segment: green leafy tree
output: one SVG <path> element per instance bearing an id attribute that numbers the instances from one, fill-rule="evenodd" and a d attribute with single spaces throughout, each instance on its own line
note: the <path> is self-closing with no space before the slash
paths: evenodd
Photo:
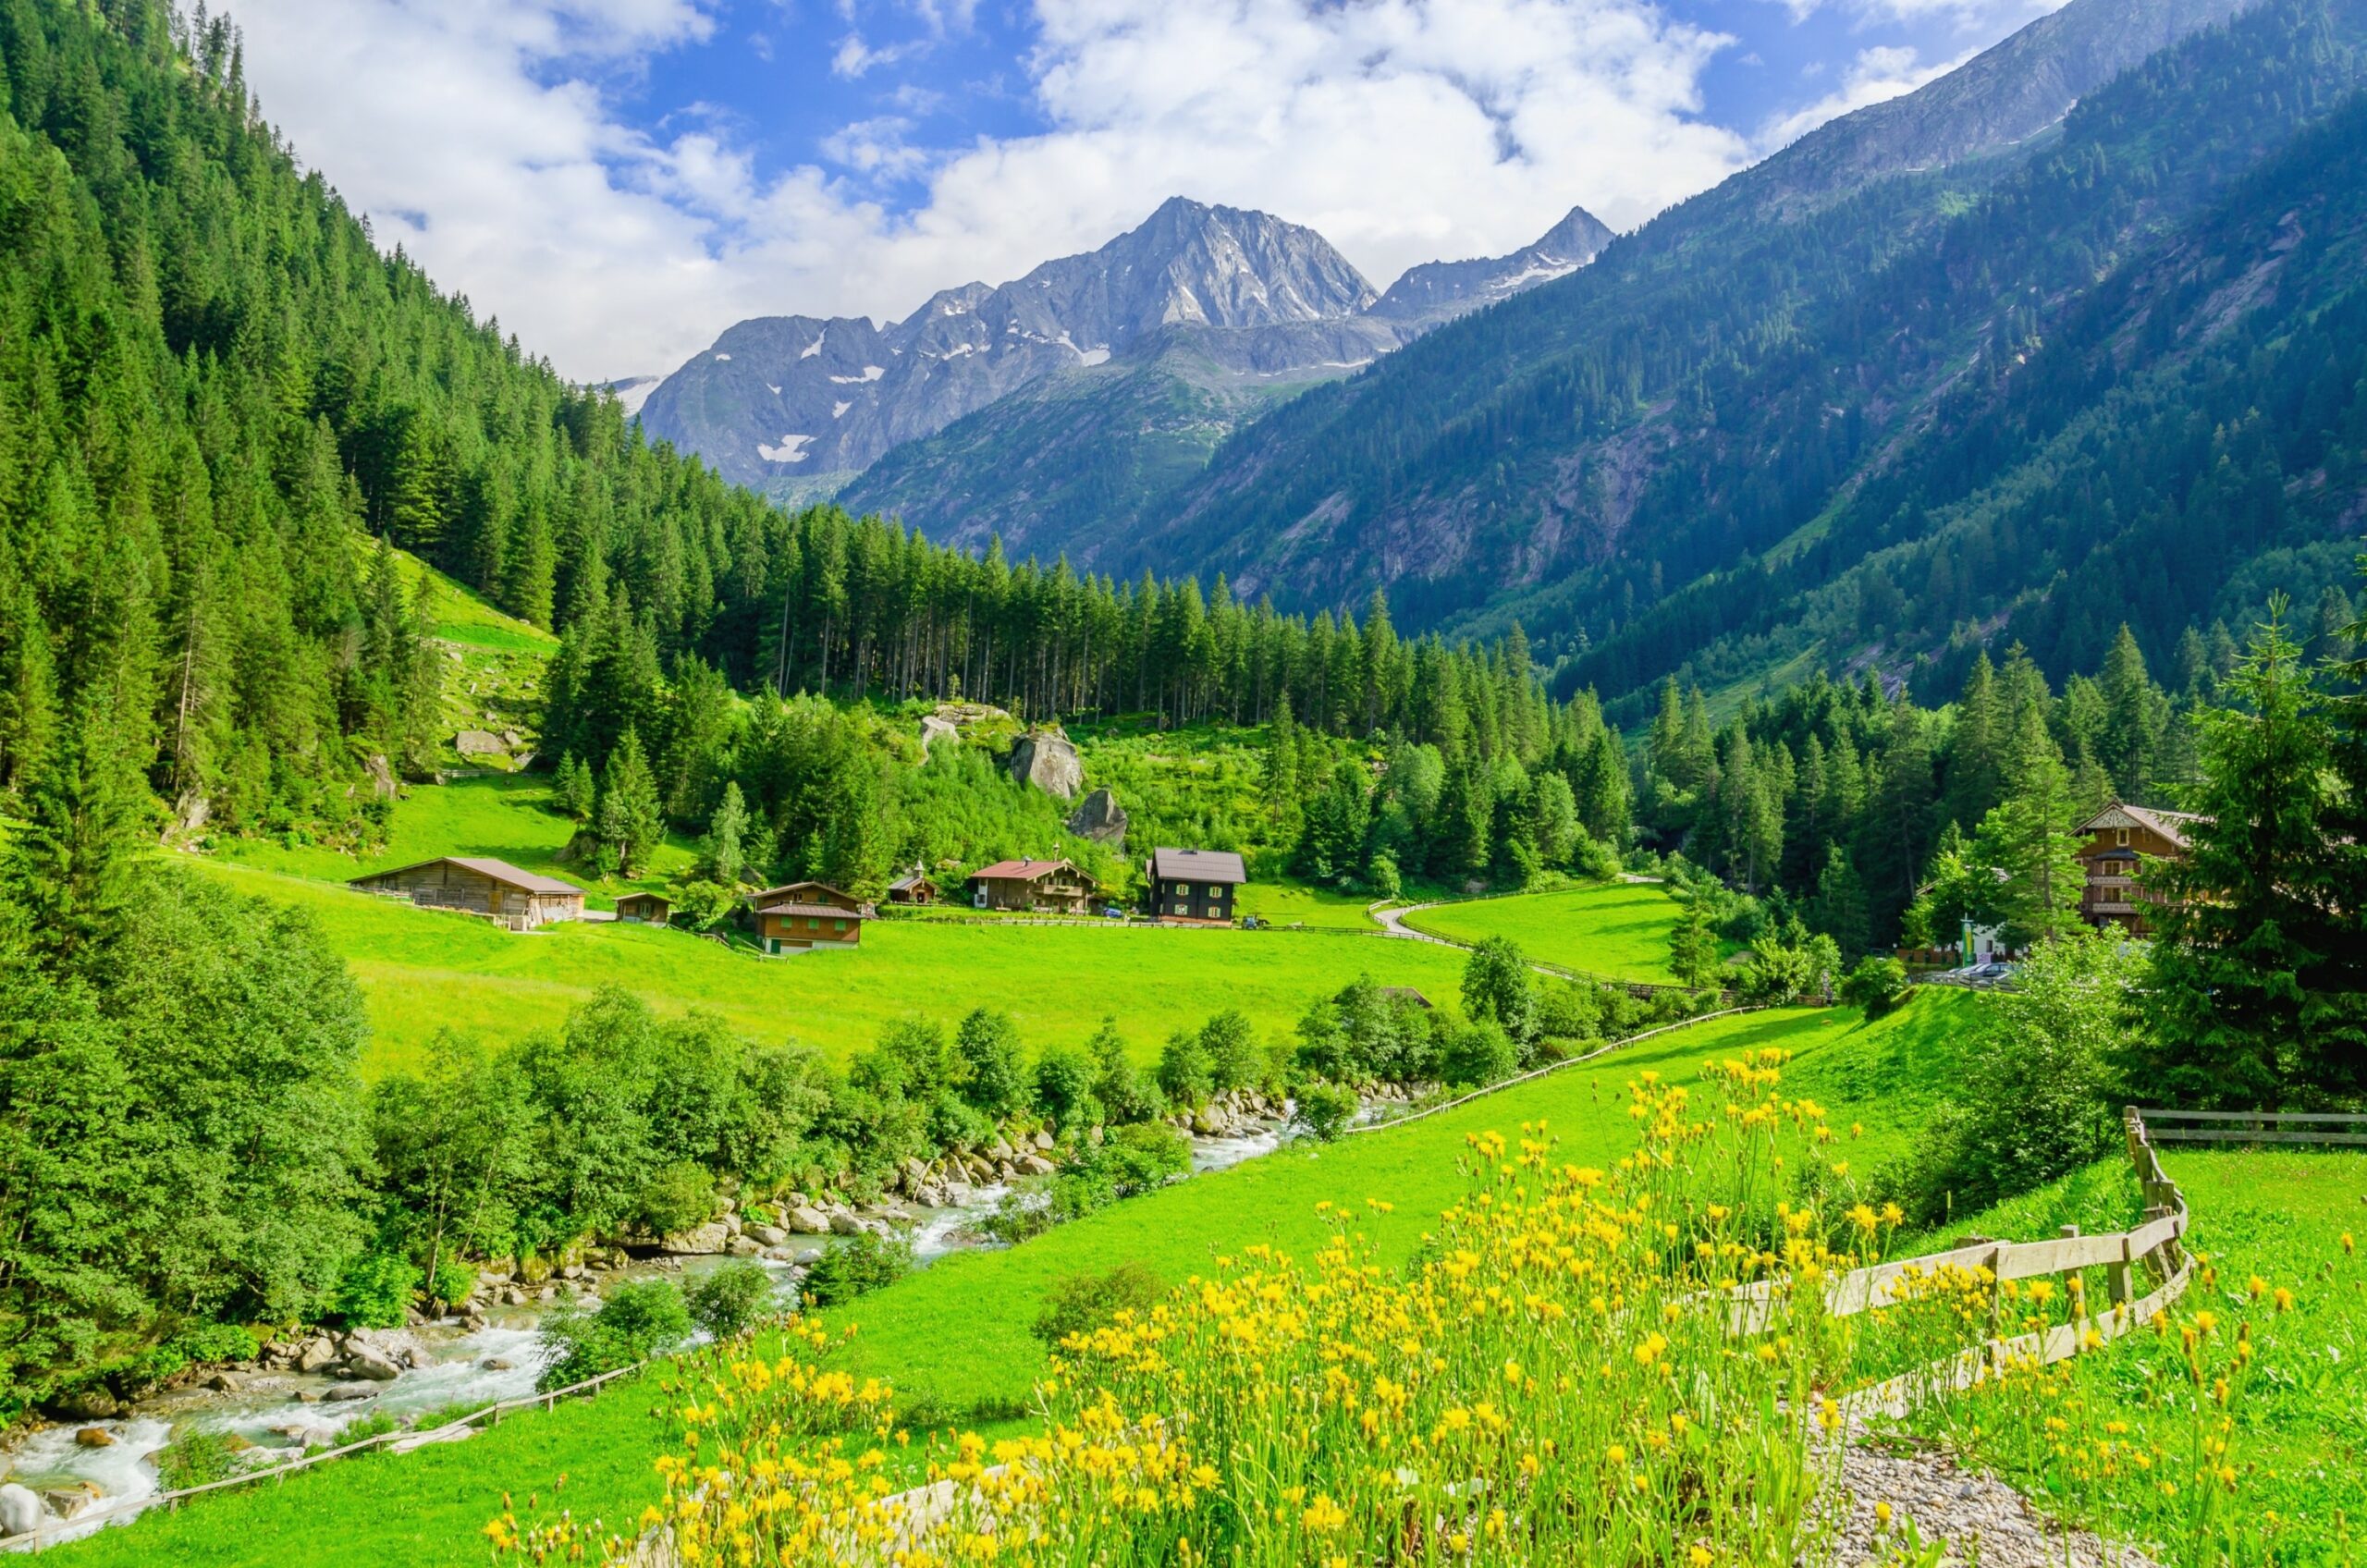
<path id="1" fill-rule="evenodd" d="M 1463 1010 L 1466 1019 L 1494 1023 L 1518 1047 L 1535 1038 L 1537 1025 L 1536 980 L 1519 946 L 1509 938 L 1502 936 L 1485 938 L 1473 949 L 1466 960 L 1462 983 Z"/>
<path id="2" fill-rule="evenodd" d="M 998 1121 L 1025 1109 L 1029 1097 L 1022 1045 L 1016 1023 L 1008 1014 L 981 1007 L 967 1014 L 956 1033 L 952 1048 L 956 1064 L 956 1086 L 964 1100 L 985 1116 Z"/>
<path id="3" fill-rule="evenodd" d="M 1714 891 L 1705 886 L 1689 890 L 1681 901 L 1679 917 L 1671 931 L 1671 968 L 1681 983 L 1697 990 L 1715 984 L 1724 963 L 1717 930 L 1717 913 Z"/>

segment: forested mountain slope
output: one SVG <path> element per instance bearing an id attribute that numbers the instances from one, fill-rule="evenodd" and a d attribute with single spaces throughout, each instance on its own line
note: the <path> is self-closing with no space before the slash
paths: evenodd
<path id="1" fill-rule="evenodd" d="M 1236 436 L 1137 545 L 1139 557 L 1202 561 L 1289 604 L 1345 604 L 1385 582 L 1402 617 L 1473 630 L 1520 618 L 1571 686 L 1595 682 L 1614 702 L 1675 669 L 1709 683 L 1752 679 L 1803 653 L 1838 666 L 1854 658 L 1952 681 L 1961 643 L 2013 624 L 2056 673 L 2092 665 L 2124 615 L 2158 662 L 2230 580 L 2248 586 L 2342 532 L 2341 463 L 2318 479 L 2308 444 L 2343 448 L 2339 403 L 2286 436 L 2271 513 L 2230 530 L 2208 510 L 2189 526 L 2234 545 L 2207 557 L 2218 573 L 2187 572 L 2158 528 L 2123 557 L 2109 588 L 2048 592 L 2057 574 L 2142 521 L 2125 499 L 2103 510 L 2090 489 L 2053 491 L 2010 536 L 1959 542 L 1935 584 L 1924 552 L 1870 558 L 1932 534 L 1938 508 L 1994 482 L 2024 490 L 2053 473 L 2022 467 L 2079 407 L 2098 417 L 2133 385 L 2209 352 L 2245 375 L 2273 374 L 2223 338 L 2265 304 L 2308 335 L 2298 360 L 2358 351 L 2312 315 L 2345 288 L 2346 266 L 2277 264 L 2191 319 L 2130 307 L 2152 325 L 2085 365 L 2069 387 L 2056 339 L 2145 277 L 2241 278 L 2254 263 L 2234 194 L 2247 178 L 2277 187 L 2272 166 L 2295 138 L 2343 106 L 2359 80 L 2362 8 L 2350 1 L 2266 6 L 2109 80 L 2167 29 L 2209 19 L 2204 10 L 2076 0 L 2042 32 L 2001 44 L 2022 74 L 1996 71 L 1992 55 L 1881 113 L 1941 154 L 1987 145 L 1986 155 L 1822 196 L 1867 143 L 1852 116 L 1613 245 L 1586 271 L 1441 329 L 1349 385 L 1311 393 Z M 2031 138 L 2029 80 L 2042 67 L 2063 93 L 2086 93 L 2061 128 Z M 2124 448 L 2121 460 L 2159 477 L 2194 472 L 2177 441 Z M 1975 423 L 1997 410 L 2050 408 L 2045 434 L 2006 415 L 2011 438 L 1975 438 Z M 2165 395 L 2210 438 L 2207 373 Z M 2334 202 L 2359 179 L 2357 157 L 2319 162 L 2318 192 Z M 2297 211 L 2292 246 L 2343 251 L 2343 233 Z M 2324 565 L 2284 573 L 2310 593 L 2339 571 Z M 2177 595 L 2146 600 L 2154 573 L 2184 577 Z M 1964 128 L 1986 125 L 2015 140 L 2002 148 Z"/>

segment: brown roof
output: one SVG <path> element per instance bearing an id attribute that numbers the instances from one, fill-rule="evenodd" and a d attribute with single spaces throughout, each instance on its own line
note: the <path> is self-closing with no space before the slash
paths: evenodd
<path id="1" fill-rule="evenodd" d="M 1238 853 L 1192 849 L 1157 848 L 1151 856 L 1152 875 L 1155 880 L 1174 880 L 1217 884 L 1245 884 L 1248 880 L 1242 857 Z"/>
<path id="2" fill-rule="evenodd" d="M 760 906 L 755 913 L 765 915 L 810 916 L 864 920 L 877 917 L 868 908 L 850 909 L 840 906 L 797 901 L 786 901 Z"/>
<path id="3" fill-rule="evenodd" d="M 637 891 L 619 895 L 615 901 L 619 908 L 629 904 L 650 902 L 670 904 L 669 897 L 662 892 L 645 891 Z"/>
<path id="4" fill-rule="evenodd" d="M 761 890 L 749 896 L 752 905 L 762 905 L 766 900 L 784 898 L 789 895 L 809 891 L 820 891 L 855 903 L 854 896 L 830 885 L 813 880 L 804 880 Z"/>
<path id="5" fill-rule="evenodd" d="M 1073 872 L 1088 884 L 1093 880 L 1068 860 L 1046 860 L 1020 859 L 1003 861 L 982 868 L 972 874 L 973 878 L 997 880 L 1005 879 L 1033 881 L 1064 869 Z"/>
<path id="6" fill-rule="evenodd" d="M 350 879 L 354 883 L 373 881 L 436 864 L 448 864 L 474 872 L 490 879 L 533 894 L 583 896 L 583 888 L 556 878 L 535 875 L 499 860 L 478 857 L 444 856 L 375 872 Z"/>
<path id="7" fill-rule="evenodd" d="M 2207 819 L 2202 814 L 2137 806 L 2114 801 L 2103 810 L 2072 830 L 2080 833 L 2092 831 L 2107 824 L 2106 819 L 2117 812 L 2140 826 L 2151 830 L 2176 847 L 2182 849 L 2189 847 L 2183 829 L 2186 826 Z"/>

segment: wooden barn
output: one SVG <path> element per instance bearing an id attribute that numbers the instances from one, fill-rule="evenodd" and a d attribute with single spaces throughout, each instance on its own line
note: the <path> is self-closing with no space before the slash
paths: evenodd
<path id="1" fill-rule="evenodd" d="M 636 892 L 619 896 L 616 901 L 616 913 L 619 921 L 665 925 L 670 921 L 670 901 L 664 894 L 654 892 Z"/>
<path id="2" fill-rule="evenodd" d="M 1069 860 L 1007 860 L 982 868 L 969 878 L 972 905 L 976 909 L 1089 915 L 1099 890 L 1095 881 Z"/>
<path id="3" fill-rule="evenodd" d="M 1154 917 L 1170 924 L 1230 924 L 1236 912 L 1236 889 L 1246 883 L 1245 866 L 1239 853 L 1192 849 L 1156 848 L 1146 869 Z"/>
<path id="4" fill-rule="evenodd" d="M 493 858 L 444 857 L 351 879 L 350 886 L 380 896 L 403 899 L 423 907 L 458 910 L 484 915 L 513 930 L 525 931 L 554 923 L 583 919 L 584 892 L 570 883 L 531 873 Z"/>
<path id="5" fill-rule="evenodd" d="M 767 954 L 831 949 L 852 949 L 860 944 L 863 923 L 877 917 L 871 906 L 839 888 L 816 881 L 805 881 L 775 888 L 752 895 L 749 901 L 759 943 Z"/>

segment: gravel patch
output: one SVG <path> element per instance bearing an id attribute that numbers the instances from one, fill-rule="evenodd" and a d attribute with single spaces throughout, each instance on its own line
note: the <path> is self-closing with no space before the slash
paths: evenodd
<path id="1" fill-rule="evenodd" d="M 2112 1545 L 2085 1530 L 2070 1530 L 2036 1513 L 2022 1494 L 1992 1476 L 1964 1472 L 1948 1454 L 1932 1449 L 1878 1450 L 1852 1440 L 1844 1452 L 1840 1486 L 1847 1511 L 1832 1540 L 1831 1562 L 1846 1568 L 1900 1560 L 1909 1523 L 1925 1545 L 1945 1544 L 1941 1562 L 1967 1568 L 2160 1568 L 2152 1559 L 2134 1549 Z M 1887 1502 L 1892 1512 L 1887 1526 L 1878 1517 L 1876 1505 Z"/>

